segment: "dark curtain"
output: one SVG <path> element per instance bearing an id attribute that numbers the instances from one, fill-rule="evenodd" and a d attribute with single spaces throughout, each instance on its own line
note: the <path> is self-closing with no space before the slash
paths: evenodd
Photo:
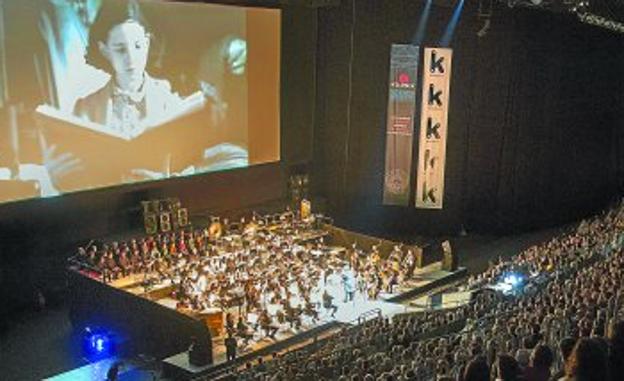
<path id="1" fill-rule="evenodd" d="M 571 15 L 528 9 L 510 9 L 502 4 L 495 7 L 490 31 L 481 39 L 476 32 L 483 26 L 483 19 L 477 16 L 477 2 L 466 2 L 450 48 L 454 49 L 445 186 L 444 210 L 437 211 L 382 206 L 384 136 L 390 44 L 411 42 L 425 2 L 411 1 L 376 2 L 344 0 L 339 8 L 319 11 L 319 42 L 317 88 L 317 131 L 315 135 L 315 175 L 342 225 L 382 235 L 418 233 L 427 235 L 456 233 L 463 224 L 471 231 L 504 232 L 530 229 L 561 224 L 597 211 L 619 196 L 622 182 L 622 136 L 624 59 L 623 52 L 624 36 L 580 23 Z M 434 1 L 423 46 L 436 46 L 453 12 L 453 7 L 438 6 Z"/>

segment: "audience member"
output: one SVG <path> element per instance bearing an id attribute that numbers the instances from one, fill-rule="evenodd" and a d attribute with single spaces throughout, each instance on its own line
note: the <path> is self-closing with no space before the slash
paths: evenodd
<path id="1" fill-rule="evenodd" d="M 581 338 L 576 344 L 566 364 L 566 375 L 563 380 L 568 381 L 602 381 L 609 380 L 608 375 L 608 367 L 607 354 L 598 340 L 586 338 Z"/>

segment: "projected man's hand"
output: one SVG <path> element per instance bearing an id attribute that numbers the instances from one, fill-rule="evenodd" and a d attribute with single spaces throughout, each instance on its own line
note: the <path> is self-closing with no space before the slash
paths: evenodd
<path id="1" fill-rule="evenodd" d="M 48 173 L 52 183 L 56 186 L 59 180 L 73 172 L 84 170 L 84 166 L 81 160 L 72 154 L 67 152 L 63 153 L 56 153 L 57 147 L 56 145 L 48 145 L 43 137 L 40 139 L 43 164 Z"/>
<path id="2" fill-rule="evenodd" d="M 219 92 L 215 86 L 209 83 L 204 81 L 200 81 L 200 88 L 206 99 L 210 101 L 211 115 L 211 121 L 213 125 L 216 125 L 225 119 L 227 113 L 228 105 L 227 103 L 223 101 Z"/>

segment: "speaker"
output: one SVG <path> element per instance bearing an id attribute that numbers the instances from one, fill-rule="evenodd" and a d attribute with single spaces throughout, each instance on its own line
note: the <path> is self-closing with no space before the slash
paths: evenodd
<path id="1" fill-rule="evenodd" d="M 145 213 L 144 216 L 144 226 L 146 234 L 153 234 L 157 233 L 158 227 L 158 221 L 157 214 L 155 213 Z"/>
<path id="2" fill-rule="evenodd" d="M 290 176 L 288 182 L 289 193 L 290 197 L 291 209 L 295 210 L 299 210 L 301 201 L 305 199 L 309 199 L 309 176 L 304 173 L 298 173 Z"/>
<path id="3" fill-rule="evenodd" d="M 188 214 L 188 209 L 186 208 L 180 208 L 178 209 L 177 210 L 177 225 L 180 227 L 185 227 L 189 225 Z"/>
<path id="4" fill-rule="evenodd" d="M 172 227 L 171 220 L 171 216 L 170 212 L 162 212 L 159 214 L 160 230 L 162 232 L 166 232 L 171 231 Z"/>

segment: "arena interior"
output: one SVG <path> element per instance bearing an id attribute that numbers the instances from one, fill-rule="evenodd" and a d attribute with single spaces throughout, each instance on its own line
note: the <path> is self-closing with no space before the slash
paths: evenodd
<path id="1" fill-rule="evenodd" d="M 619 381 L 624 375 L 624 1 L 615 0 L 0 0 L 0 380 L 197 381 Z"/>

